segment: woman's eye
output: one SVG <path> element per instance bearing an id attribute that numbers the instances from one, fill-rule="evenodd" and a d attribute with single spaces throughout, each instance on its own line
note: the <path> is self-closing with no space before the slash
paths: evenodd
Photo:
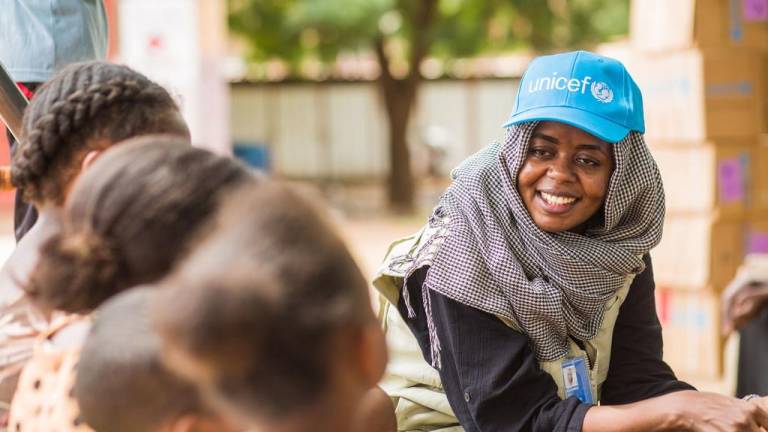
<path id="1" fill-rule="evenodd" d="M 529 152 L 532 156 L 539 157 L 546 157 L 550 156 L 550 152 L 548 150 L 544 149 L 536 148 L 531 148 Z"/>
<path id="2" fill-rule="evenodd" d="M 579 158 L 578 161 L 580 164 L 591 167 L 595 167 L 600 165 L 599 161 L 593 159 L 585 158 Z"/>

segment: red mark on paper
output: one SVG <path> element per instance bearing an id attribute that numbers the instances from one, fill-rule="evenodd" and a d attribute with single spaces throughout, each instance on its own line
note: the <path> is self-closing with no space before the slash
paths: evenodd
<path id="1" fill-rule="evenodd" d="M 164 44 L 163 38 L 160 36 L 154 35 L 156 36 L 151 36 L 148 41 L 148 47 L 153 50 L 160 50 L 163 48 Z"/>

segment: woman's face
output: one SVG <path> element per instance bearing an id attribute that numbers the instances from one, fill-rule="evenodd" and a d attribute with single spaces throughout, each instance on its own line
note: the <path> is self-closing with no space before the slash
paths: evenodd
<path id="1" fill-rule="evenodd" d="M 612 145 L 578 128 L 561 123 L 550 121 L 543 121 L 536 127 L 529 144 L 528 153 L 518 176 L 518 191 L 533 220 L 540 229 L 549 232 L 579 231 L 589 219 L 601 209 L 614 166 Z"/>

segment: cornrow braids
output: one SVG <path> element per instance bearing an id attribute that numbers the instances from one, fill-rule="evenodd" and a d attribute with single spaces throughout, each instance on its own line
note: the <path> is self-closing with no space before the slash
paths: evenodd
<path id="1" fill-rule="evenodd" d="M 91 150 L 101 150 L 115 143 L 135 136 L 149 134 L 171 134 L 189 137 L 189 132 L 173 99 L 165 89 L 141 74 L 125 66 L 101 62 L 87 62 L 68 66 L 41 87 L 24 114 L 21 142 L 12 156 L 12 183 L 23 191 L 25 198 L 34 203 L 49 201 L 61 206 L 66 190 L 79 172 L 85 154 Z"/>

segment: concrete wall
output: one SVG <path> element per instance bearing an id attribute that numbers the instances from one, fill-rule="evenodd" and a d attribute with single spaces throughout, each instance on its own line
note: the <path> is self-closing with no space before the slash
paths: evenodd
<path id="1" fill-rule="evenodd" d="M 280 176 L 307 179 L 350 180 L 382 179 L 388 172 L 388 134 L 383 103 L 375 83 L 277 83 L 273 84 L 233 84 L 231 90 L 231 134 L 235 143 L 267 145 L 271 154 L 273 171 Z M 502 135 L 501 126 L 513 107 L 518 80 L 451 80 L 428 81 L 423 84 L 409 133 L 417 174 L 423 171 L 426 154 L 425 139 L 439 141 L 445 148 L 445 156 L 440 166 L 445 174 L 465 157 Z"/>

